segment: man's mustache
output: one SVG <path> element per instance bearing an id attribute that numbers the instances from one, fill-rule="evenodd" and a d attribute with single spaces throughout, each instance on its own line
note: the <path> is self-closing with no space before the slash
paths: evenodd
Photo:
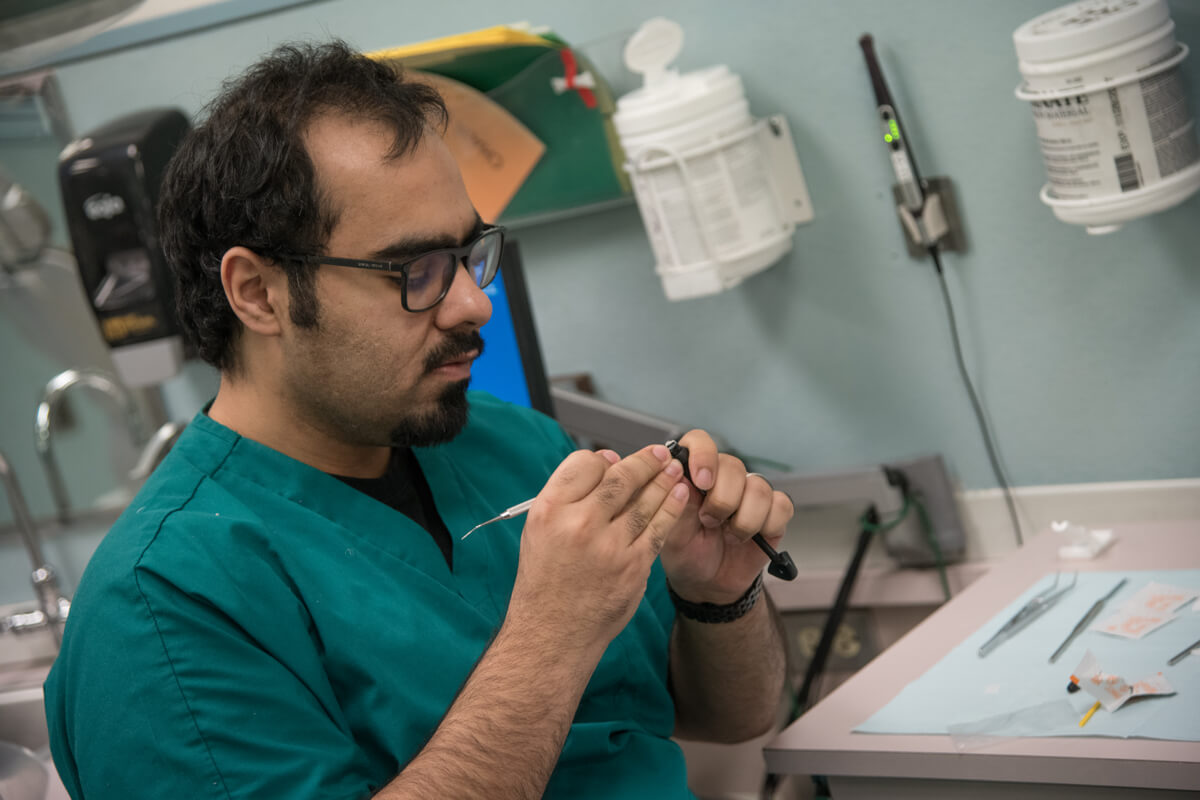
<path id="1" fill-rule="evenodd" d="M 482 354 L 484 347 L 484 340 L 478 330 L 474 330 L 447 334 L 445 340 L 426 357 L 426 370 L 430 372 L 447 363 L 460 360 L 467 355 L 473 352 Z"/>

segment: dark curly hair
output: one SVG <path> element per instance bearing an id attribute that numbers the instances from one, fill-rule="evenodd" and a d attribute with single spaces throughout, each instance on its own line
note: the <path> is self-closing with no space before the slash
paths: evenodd
<path id="1" fill-rule="evenodd" d="M 218 96 L 205 108 L 205 119 L 186 136 L 165 172 L 158 209 L 162 249 L 178 281 L 177 306 L 180 325 L 203 359 L 224 371 L 237 371 L 236 343 L 242 325 L 229 306 L 220 278 L 221 258 L 230 247 L 241 245 L 278 264 L 287 273 L 292 321 L 301 327 L 315 327 L 318 316 L 313 265 L 283 255 L 319 255 L 337 221 L 337 210 L 323 197 L 303 137 L 311 121 L 320 114 L 333 113 L 386 124 L 396 136 L 390 156 L 398 159 L 416 147 L 430 124 L 445 126 L 446 108 L 438 92 L 424 84 L 405 80 L 397 69 L 364 56 L 339 40 L 321 44 L 289 44 L 279 47 L 240 76 L 224 83 Z"/>

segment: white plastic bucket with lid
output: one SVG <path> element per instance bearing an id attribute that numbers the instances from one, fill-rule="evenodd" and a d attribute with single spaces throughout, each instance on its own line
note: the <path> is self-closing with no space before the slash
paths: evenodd
<path id="1" fill-rule="evenodd" d="M 1049 180 L 1039 195 L 1063 222 L 1085 225 L 1090 233 L 1105 233 L 1119 228 L 1122 223 L 1178 205 L 1200 189 L 1200 146 L 1180 65 L 1189 53 L 1187 46 L 1177 41 L 1165 0 L 1085 0 L 1041 15 L 1018 28 L 1013 36 L 1023 80 L 1015 96 L 1030 102 Z"/>
<path id="2" fill-rule="evenodd" d="M 779 260 L 791 247 L 795 222 L 788 216 L 771 184 L 770 162 L 759 137 L 766 124 L 752 119 L 740 78 L 722 65 L 681 75 L 666 68 L 682 49 L 683 34 L 677 23 L 657 18 L 644 24 L 625 47 L 626 65 L 645 76 L 645 86 L 619 98 L 613 122 L 627 158 L 626 164 L 667 298 L 677 300 L 709 295 L 731 287 Z"/>

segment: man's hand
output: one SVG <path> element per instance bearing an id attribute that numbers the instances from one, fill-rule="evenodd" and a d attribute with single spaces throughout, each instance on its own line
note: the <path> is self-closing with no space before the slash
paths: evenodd
<path id="1" fill-rule="evenodd" d="M 506 624 L 531 624 L 541 634 L 559 638 L 562 644 L 602 650 L 626 625 L 642 599 L 652 564 L 687 506 L 690 489 L 682 480 L 682 468 L 662 444 L 648 447 L 622 460 L 612 451 L 576 451 L 559 465 L 529 511 L 521 541 L 518 571 Z"/>
<path id="2" fill-rule="evenodd" d="M 623 460 L 610 451 L 577 451 L 564 459 L 530 507 L 522 535 L 516 580 L 503 624 L 427 745 L 376 798 L 477 797 L 542 798 L 587 684 L 610 641 L 626 626 L 644 595 L 653 562 L 687 506 L 690 489 L 682 479 L 682 469 L 663 445 L 654 445 Z"/>
<path id="3" fill-rule="evenodd" d="M 664 571 L 674 591 L 691 602 L 733 603 L 744 593 L 767 562 L 767 557 L 750 538 L 760 532 L 769 544 L 777 547 L 793 514 L 793 505 L 785 494 L 773 490 L 763 477 L 747 473 L 744 463 L 735 457 L 719 452 L 711 437 L 703 431 L 693 430 L 678 441 L 689 450 L 689 469 L 693 487 L 687 509 L 671 533 L 661 554 Z"/>

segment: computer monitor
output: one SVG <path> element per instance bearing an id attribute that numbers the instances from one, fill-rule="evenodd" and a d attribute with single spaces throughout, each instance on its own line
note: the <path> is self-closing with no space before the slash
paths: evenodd
<path id="1" fill-rule="evenodd" d="M 473 365 L 470 388 L 486 391 L 502 399 L 532 408 L 554 417 L 554 411 L 523 271 L 518 243 L 510 237 L 505 243 L 497 276 L 484 290 L 492 304 L 492 317 L 480 331 L 485 343 L 483 354 Z"/>

